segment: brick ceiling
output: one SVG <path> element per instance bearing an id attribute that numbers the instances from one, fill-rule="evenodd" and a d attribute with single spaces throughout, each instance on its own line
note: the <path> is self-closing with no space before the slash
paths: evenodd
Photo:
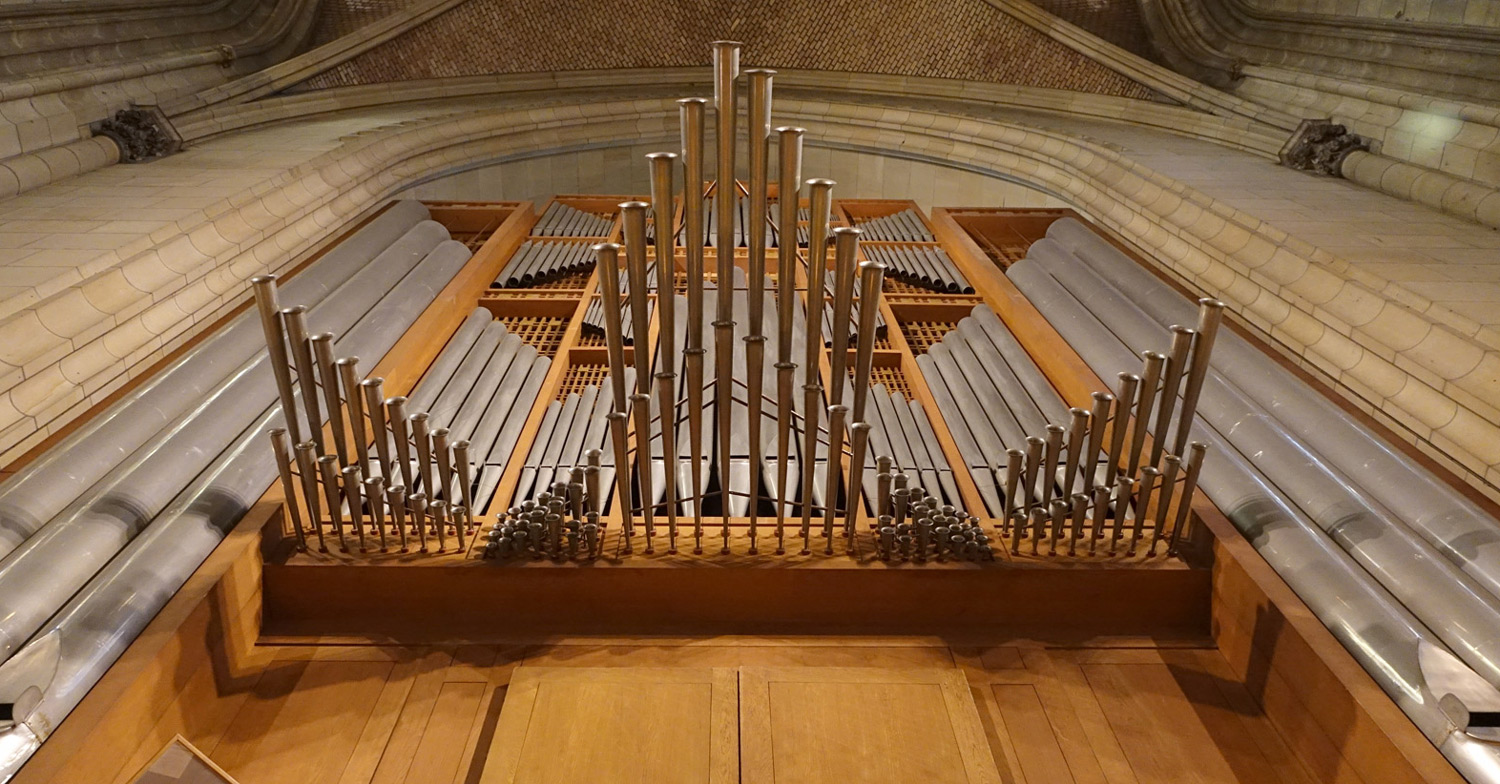
<path id="1" fill-rule="evenodd" d="M 745 42 L 744 65 L 964 79 L 1062 89 L 1144 99 L 1151 97 L 1149 89 L 1058 43 L 979 0 L 936 0 L 918 3 L 883 0 L 614 0 L 469 0 L 445 14 L 304 84 L 306 89 L 458 76 L 546 71 L 707 65 L 710 40 L 729 38 Z M 325 0 L 316 35 L 318 42 L 331 40 L 401 6 L 401 0 Z M 1123 2 L 1134 0 L 1051 0 L 1062 3 Z"/>

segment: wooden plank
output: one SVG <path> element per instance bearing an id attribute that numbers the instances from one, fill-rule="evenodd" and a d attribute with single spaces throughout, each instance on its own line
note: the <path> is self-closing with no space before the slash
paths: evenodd
<path id="1" fill-rule="evenodd" d="M 1133 768 L 1142 779 L 1151 782 L 1202 782 L 1206 784 L 1219 784 L 1238 780 L 1224 758 L 1223 753 L 1195 714 L 1189 701 L 1173 680 L 1172 674 L 1162 665 L 1083 665 L 1084 673 L 1095 692 Z"/>
<path id="2" fill-rule="evenodd" d="M 461 779 L 460 774 L 465 771 L 463 753 L 473 725 L 480 716 L 489 684 L 480 682 L 449 682 L 442 685 L 420 742 L 405 780 L 407 784 L 450 784 Z"/>
<path id="3" fill-rule="evenodd" d="M 740 781 L 750 784 L 765 782 L 997 782 L 1001 780 L 963 674 L 953 669 L 890 670 L 867 668 L 797 668 L 742 668 Z"/>
<path id="4" fill-rule="evenodd" d="M 308 662 L 286 663 L 288 676 L 301 669 L 300 677 L 291 682 L 284 693 L 258 687 L 257 694 L 237 716 L 225 738 L 211 755 L 242 784 L 277 784 L 290 781 L 337 781 L 356 749 L 363 730 L 394 667 L 388 662 Z M 281 684 L 285 681 L 262 678 L 262 685 Z"/>
<path id="5" fill-rule="evenodd" d="M 365 784 L 372 779 L 394 731 L 397 721 L 419 675 L 424 671 L 424 657 L 415 656 L 394 666 L 365 724 L 339 780 L 340 784 Z"/>
<path id="6" fill-rule="evenodd" d="M 1038 674 L 1040 679 L 1036 687 L 1075 778 L 1081 781 L 1105 781 L 1111 784 L 1136 784 L 1138 780 L 1094 692 L 1078 667 L 1052 658 L 1047 651 L 1027 650 L 1022 654 L 1028 670 Z"/>
<path id="7" fill-rule="evenodd" d="M 534 648 L 527 656 L 526 666 L 577 667 L 732 667 L 851 666 L 900 668 L 923 667 L 950 667 L 954 663 L 947 647 L 832 645 L 784 646 L 700 645 L 687 647 L 671 643 L 661 645 L 622 643 L 609 645 L 545 645 Z"/>
<path id="8" fill-rule="evenodd" d="M 522 668 L 511 682 L 481 781 L 485 784 L 599 781 L 622 782 L 737 782 L 736 760 L 738 745 L 734 671 L 725 669 L 584 669 Z"/>
<path id="9" fill-rule="evenodd" d="M 1026 685 L 995 685 L 990 688 L 1004 722 L 1004 729 L 1015 749 L 1019 765 L 1028 782 L 1071 784 L 1074 780 L 1034 687 Z"/>
<path id="10" fill-rule="evenodd" d="M 452 661 L 452 649 L 438 648 L 428 652 L 422 659 L 407 697 L 394 724 L 373 775 L 369 780 L 373 784 L 401 784 L 407 776 L 444 681 L 447 667 Z"/>

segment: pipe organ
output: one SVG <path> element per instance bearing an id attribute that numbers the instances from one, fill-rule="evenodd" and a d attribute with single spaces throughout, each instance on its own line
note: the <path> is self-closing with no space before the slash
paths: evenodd
<path id="1" fill-rule="evenodd" d="M 1161 332 L 1158 351 L 1147 348 L 1140 373 L 1120 372 L 1114 391 L 1065 402 L 915 207 L 838 199 L 836 182 L 802 175 L 802 128 L 773 126 L 773 70 L 739 69 L 737 45 L 714 44 L 716 179 L 706 180 L 706 99 L 682 100 L 680 149 L 646 155 L 649 199 L 554 199 L 500 268 L 489 290 L 513 296 L 484 300 L 449 340 L 410 395 L 381 399 L 381 378 L 360 379 L 357 357 L 333 357 L 334 334 L 302 335 L 294 312 L 278 309 L 274 279 L 257 279 L 258 302 L 283 404 L 294 411 L 293 375 L 300 382 L 311 429 L 321 400 L 332 432 L 270 431 L 297 547 L 341 554 L 450 554 L 503 566 L 524 560 L 624 560 L 644 556 L 843 558 L 926 565 L 951 561 L 997 565 L 1027 557 L 1146 559 L 1174 556 L 1189 520 L 1204 445 L 1187 440 L 1222 305 L 1204 300 L 1196 325 Z M 508 309 L 536 303 L 526 295 L 567 283 L 577 297 L 550 300 L 564 335 L 547 348 L 507 329 Z M 923 352 L 894 337 L 910 308 L 945 309 L 957 322 Z M 749 179 L 734 179 L 739 82 L 744 82 Z"/>

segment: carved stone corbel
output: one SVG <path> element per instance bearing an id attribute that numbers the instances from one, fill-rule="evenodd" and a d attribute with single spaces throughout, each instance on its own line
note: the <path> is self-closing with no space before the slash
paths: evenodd
<path id="1" fill-rule="evenodd" d="M 1279 153 L 1279 160 L 1282 165 L 1295 169 L 1315 172 L 1331 176 L 1342 177 L 1340 167 L 1345 157 L 1356 150 L 1367 151 L 1371 150 L 1371 141 L 1351 132 L 1344 126 L 1327 119 L 1304 119 Z"/>
<path id="2" fill-rule="evenodd" d="M 182 140 L 166 116 L 155 106 L 137 106 L 118 111 L 113 117 L 95 123 L 92 128 L 95 134 L 109 137 L 120 147 L 120 162 L 136 163 L 154 160 L 175 153 L 182 148 Z"/>

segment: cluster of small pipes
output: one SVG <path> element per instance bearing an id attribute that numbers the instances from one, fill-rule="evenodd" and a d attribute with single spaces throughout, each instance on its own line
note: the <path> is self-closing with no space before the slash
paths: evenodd
<path id="1" fill-rule="evenodd" d="M 1223 302 L 1201 299 L 1197 329 L 1173 325 L 1170 352 L 1143 351 L 1143 373 L 1118 373 L 1116 394 L 1094 392 L 1092 410 L 1071 408 L 1069 427 L 1048 424 L 1046 437 L 1027 437 L 1027 450 L 1008 449 L 1006 462 L 993 470 L 998 480 L 1003 473 L 1004 527 L 1012 553 L 1020 553 L 1022 541 L 1029 540 L 1031 554 L 1037 554 L 1044 538 L 1053 556 L 1066 537 L 1065 555 L 1097 555 L 1104 539 L 1107 554 L 1137 555 L 1148 519 L 1152 524 L 1145 553 L 1153 556 L 1164 541 L 1169 555 L 1175 555 L 1191 514 L 1191 504 L 1207 447 L 1204 443 L 1188 440 L 1217 331 L 1222 318 Z M 1148 451 L 1145 442 L 1154 415 L 1154 437 Z M 1101 464 L 1094 463 L 1101 452 L 1106 456 Z M 1176 495 L 1176 513 L 1168 517 Z M 1175 408 L 1180 389 L 1181 409 Z M 1109 444 L 1103 443 L 1108 428 Z"/>
<path id="2" fill-rule="evenodd" d="M 908 475 L 900 472 L 892 473 L 890 458 L 878 457 L 877 462 L 877 503 L 878 525 L 876 547 L 878 557 L 886 561 L 910 561 L 916 563 L 952 561 L 991 561 L 995 558 L 988 536 L 978 518 L 967 515 L 952 505 L 940 504 L 919 485 L 910 485 Z"/>
<path id="3" fill-rule="evenodd" d="M 394 537 L 400 552 L 409 552 L 413 537 L 420 552 L 429 551 L 429 534 L 436 540 L 438 552 L 447 549 L 450 532 L 461 551 L 474 527 L 468 441 L 449 443 L 447 428 L 429 429 L 427 412 L 406 413 L 406 397 L 384 397 L 382 377 L 360 379 L 357 357 L 333 358 L 334 333 L 308 335 L 305 306 L 280 308 L 273 274 L 252 279 L 256 304 L 270 354 L 285 426 L 268 431 L 298 549 L 308 549 L 309 527 L 320 552 L 330 551 L 322 507 L 326 503 L 332 537 L 343 552 L 389 551 Z M 334 454 L 329 454 L 318 399 L 322 398 L 331 429 Z M 304 508 L 298 509 L 296 489 L 300 483 Z M 302 440 L 304 421 L 310 437 Z M 390 482 L 399 470 L 400 483 Z"/>
<path id="4" fill-rule="evenodd" d="M 586 453 L 587 467 L 571 469 L 568 481 L 555 481 L 550 490 L 507 510 L 485 534 L 484 558 L 529 557 L 533 559 L 573 560 L 581 556 L 591 560 L 599 558 L 603 551 L 603 527 L 600 521 L 602 502 L 600 475 L 602 452 L 596 448 Z"/>

